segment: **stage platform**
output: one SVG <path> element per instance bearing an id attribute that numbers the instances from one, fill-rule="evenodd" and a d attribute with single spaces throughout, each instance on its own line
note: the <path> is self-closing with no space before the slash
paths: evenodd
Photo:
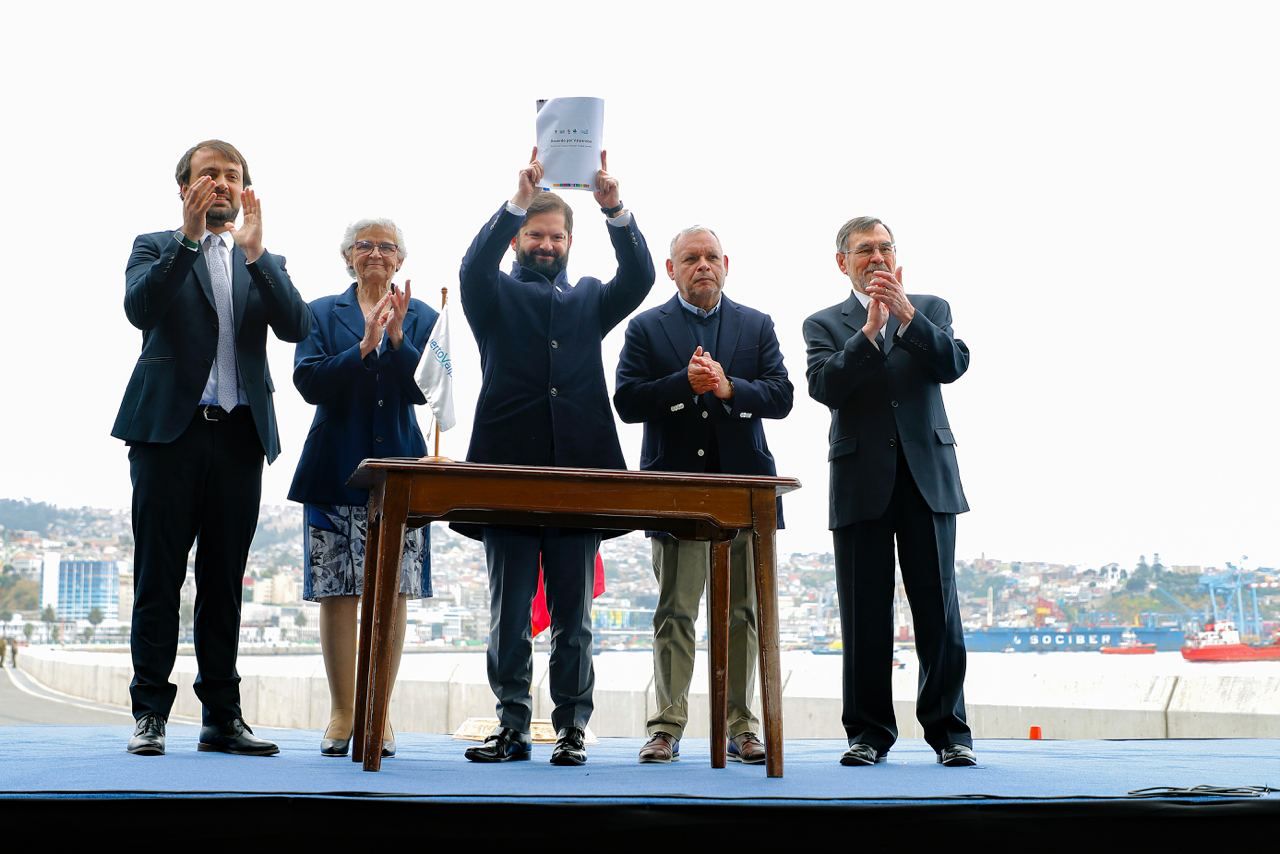
<path id="1" fill-rule="evenodd" d="M 1112 838 L 1096 835 L 1139 825 L 1145 841 L 1186 841 L 1188 831 L 1239 832 L 1280 826 L 1280 794 L 1263 790 L 1280 787 L 1280 742 L 1260 740 L 1135 741 L 978 741 L 979 766 L 952 770 L 937 765 L 932 751 L 922 741 L 899 742 L 883 765 L 844 769 L 837 761 L 844 744 L 827 740 L 787 741 L 785 778 L 767 779 L 762 765 L 710 769 L 706 739 L 682 742 L 682 760 L 667 766 L 636 764 L 640 739 L 605 739 L 589 747 L 589 764 L 578 769 L 549 766 L 550 746 L 535 745 L 533 761 L 492 766 L 468 763 L 461 754 L 468 744 L 442 735 L 399 734 L 399 756 L 384 761 L 381 773 L 367 773 L 350 760 L 320 757 L 317 732 L 260 729 L 283 748 L 276 758 L 248 758 L 196 752 L 197 727 L 173 723 L 164 757 L 133 757 L 124 752 L 128 726 L 18 726 L 0 731 L 0 826 L 42 828 L 62 841 L 79 836 L 99 841 L 143 828 L 207 837 L 333 841 L 362 833 L 433 840 L 556 839 L 568 834 L 596 847 L 641 845 L 650 834 L 674 832 L 694 837 L 733 837 L 816 846 L 829 834 L 891 846 L 935 835 L 978 834 L 992 850 L 1076 848 Z"/>

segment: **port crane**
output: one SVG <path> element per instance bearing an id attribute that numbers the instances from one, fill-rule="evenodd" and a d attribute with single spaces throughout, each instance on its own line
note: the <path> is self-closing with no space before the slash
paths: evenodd
<path id="1" fill-rule="evenodd" d="M 1259 582 L 1257 574 L 1243 569 L 1228 562 L 1226 572 L 1205 574 L 1200 577 L 1200 584 L 1207 589 L 1213 619 L 1215 623 L 1220 620 L 1232 620 L 1243 635 L 1256 637 L 1262 634 L 1262 622 L 1257 593 Z M 1220 608 L 1219 595 L 1222 600 Z"/>

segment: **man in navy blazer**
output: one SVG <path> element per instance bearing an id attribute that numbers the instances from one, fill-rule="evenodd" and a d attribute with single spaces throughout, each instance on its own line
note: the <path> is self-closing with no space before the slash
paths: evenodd
<path id="1" fill-rule="evenodd" d="M 783 418 L 792 410 L 793 392 L 770 317 L 721 295 L 729 264 L 716 233 L 704 226 L 691 226 L 673 237 L 666 268 L 678 291 L 665 305 L 641 313 L 629 323 L 618 367 L 614 403 L 623 422 L 645 424 L 640 468 L 646 470 L 736 474 L 776 475 L 775 463 L 765 440 L 762 418 Z M 654 680 L 657 705 L 646 725 L 650 738 L 639 754 L 641 763 L 668 763 L 678 758 L 679 746 L 688 718 L 687 700 L 694 664 L 695 622 L 710 563 L 709 543 L 677 540 L 659 533 L 651 539 L 654 571 L 659 584 L 659 600 L 654 616 Z M 765 749 L 756 734 L 760 723 L 750 708 L 758 653 L 755 590 L 750 532 L 743 532 L 731 544 L 728 710 L 729 759 L 750 764 L 765 762 Z"/>
<path id="2" fill-rule="evenodd" d="M 840 760 L 846 766 L 872 765 L 883 759 L 897 738 L 891 693 L 892 601 L 895 583 L 894 543 L 913 617 L 920 668 L 917 713 L 926 739 L 946 767 L 976 764 L 962 697 L 966 658 L 954 573 L 955 515 L 969 510 L 959 478 L 954 439 L 942 400 L 941 386 L 962 377 L 969 364 L 969 349 L 952 334 L 950 307 L 939 297 L 904 293 L 891 230 L 877 218 L 861 217 L 849 221 L 838 231 L 836 262 L 853 287 L 847 300 L 809 316 L 803 325 L 808 355 L 807 377 L 811 397 L 830 407 L 830 512 L 843 640 L 843 723 L 850 747 Z"/>
<path id="3" fill-rule="evenodd" d="M 168 680 L 177 654 L 179 597 L 189 551 L 195 541 L 195 645 L 199 670 L 194 687 L 204 709 L 198 749 L 265 756 L 279 751 L 275 745 L 253 735 L 241 716 L 236 663 L 243 575 L 258 515 L 263 459 L 274 461 L 279 445 L 265 345 L 268 326 L 280 338 L 293 343 L 307 337 L 312 316 L 288 277 L 283 258 L 264 251 L 261 208 L 252 189 L 244 157 L 230 144 L 211 139 L 190 148 L 179 161 L 176 177 L 184 204 L 181 229 L 137 236 L 126 270 L 125 313 L 131 323 L 142 331 L 142 346 L 111 434 L 127 442 L 133 491 L 132 522 L 135 540 L 134 597 L 131 637 L 134 676 L 130 688 L 136 727 L 127 749 L 142 756 L 165 753 L 165 725 L 177 691 Z M 244 216 L 241 227 L 233 225 L 243 202 Z"/>
<path id="4" fill-rule="evenodd" d="M 538 466 L 625 468 L 606 389 L 601 352 L 601 339 L 641 303 L 654 282 L 654 269 L 644 239 L 620 199 L 618 181 L 607 173 L 604 155 L 595 182 L 595 198 L 606 217 L 619 268 L 610 282 L 588 277 L 572 283 L 565 272 L 573 231 L 572 210 L 558 195 L 536 191 L 543 172 L 535 150 L 530 163 L 519 173 L 517 193 L 484 225 L 466 253 L 460 271 L 461 302 L 481 353 L 482 382 L 467 461 Z M 541 554 L 551 626 L 550 693 L 555 706 L 551 719 L 559 737 L 550 762 L 559 765 L 582 765 L 586 760 L 583 733 L 593 709 L 590 609 L 600 532 L 568 529 L 454 526 L 485 543 L 491 594 L 491 625 L 487 654 L 488 678 L 497 700 L 499 727 L 482 746 L 465 751 L 471 761 L 495 762 L 530 758 L 532 654 L 531 611 Z M 516 260 L 508 275 L 498 268 L 508 246 L 515 248 Z"/>

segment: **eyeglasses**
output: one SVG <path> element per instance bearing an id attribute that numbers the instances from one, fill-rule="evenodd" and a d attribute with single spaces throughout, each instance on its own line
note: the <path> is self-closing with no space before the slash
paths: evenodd
<path id="1" fill-rule="evenodd" d="M 844 254 L 850 254 L 863 258 L 870 257 L 877 251 L 882 255 L 892 255 L 895 251 L 895 245 L 890 242 L 875 244 L 863 244 L 858 246 L 851 250 L 846 250 Z"/>
<path id="2" fill-rule="evenodd" d="M 354 251 L 358 254 L 363 255 L 371 254 L 375 249 L 381 252 L 382 255 L 387 256 L 394 254 L 398 254 L 398 245 L 390 242 L 382 242 L 376 243 L 364 240 L 354 242 L 353 247 Z"/>

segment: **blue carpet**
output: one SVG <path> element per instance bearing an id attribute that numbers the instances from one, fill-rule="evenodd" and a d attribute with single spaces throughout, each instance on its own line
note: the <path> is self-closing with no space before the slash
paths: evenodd
<path id="1" fill-rule="evenodd" d="M 161 757 L 134 757 L 123 750 L 130 731 L 123 727 L 27 726 L 0 729 L 0 799 L 43 796 L 220 795 L 277 794 L 503 802 L 734 803 L 753 801 L 786 803 L 921 802 L 957 799 L 1033 799 L 1124 798 L 1136 790 L 1152 788 L 1280 786 L 1280 742 L 1257 740 L 1135 741 L 979 741 L 977 768 L 947 769 L 936 764 L 933 752 L 921 741 L 899 742 L 884 765 L 845 769 L 836 762 L 845 745 L 832 740 L 787 741 L 784 779 L 767 779 L 763 767 L 730 764 L 722 770 L 711 769 L 706 739 L 682 742 L 682 760 L 669 766 L 636 764 L 640 739 L 605 739 L 589 748 L 589 764 L 578 769 L 549 766 L 550 746 L 535 746 L 533 761 L 482 766 L 463 760 L 466 744 L 441 735 L 398 734 L 399 756 L 384 760 L 381 773 L 366 773 L 353 761 L 319 756 L 317 732 L 263 729 L 259 733 L 280 743 L 282 754 L 265 759 L 196 752 L 197 727 L 173 724 L 168 731 L 168 755 Z"/>

